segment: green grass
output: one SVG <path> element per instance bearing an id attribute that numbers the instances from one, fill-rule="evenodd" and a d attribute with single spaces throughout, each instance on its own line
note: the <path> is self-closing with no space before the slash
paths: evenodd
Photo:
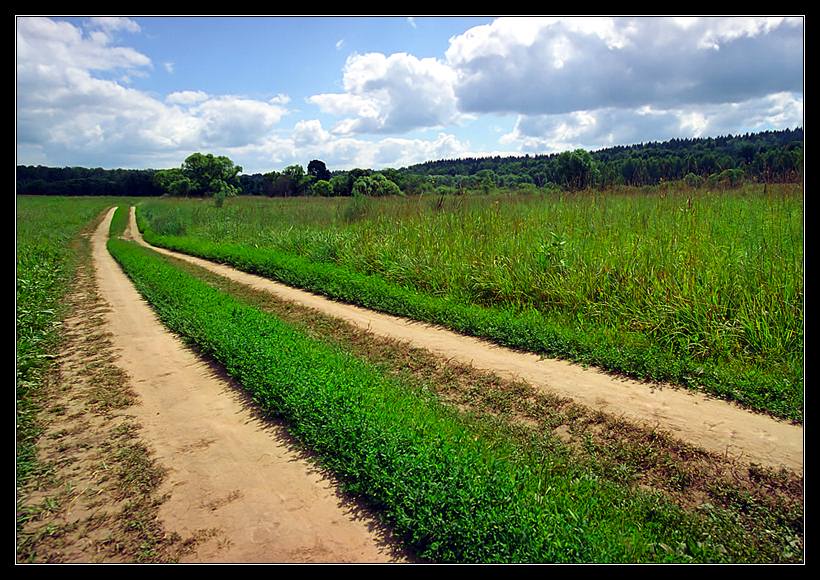
<path id="1" fill-rule="evenodd" d="M 711 393 L 784 418 L 803 421 L 803 280 L 802 191 L 794 186 L 772 186 L 765 195 L 755 186 L 731 192 L 677 192 L 673 189 L 629 190 L 605 194 L 588 193 L 558 197 L 537 195 L 369 200 L 329 199 L 236 199 L 220 210 L 195 201 L 165 200 L 143 203 L 139 208 L 140 223 L 148 242 L 218 261 L 352 303 L 441 325 L 517 348 L 591 364 L 642 379 L 668 381 Z"/>
<path id="2" fill-rule="evenodd" d="M 109 232 L 109 237 L 115 237 L 123 235 L 128 225 L 129 219 L 129 206 L 122 207 L 117 207 L 110 223 Z"/>
<path id="3" fill-rule="evenodd" d="M 36 465 L 35 444 L 41 429 L 36 420 L 37 409 L 36 392 L 42 384 L 44 374 L 57 346 L 61 319 L 66 312 L 61 300 L 68 290 L 82 246 L 77 243 L 80 231 L 92 222 L 105 208 L 115 204 L 120 198 L 34 197 L 16 196 L 16 341 L 17 481 L 20 486 L 29 478 Z"/>
<path id="4" fill-rule="evenodd" d="M 423 558 L 441 562 L 611 562 L 750 561 L 778 559 L 777 551 L 763 555 L 736 522 L 718 509 L 691 515 L 655 495 L 604 482 L 590 473 L 515 444 L 501 432 L 485 428 L 437 402 L 434 397 L 394 381 L 374 367 L 329 344 L 312 339 L 279 320 L 242 303 L 178 269 L 152 251 L 122 240 L 110 239 L 108 248 L 166 325 L 220 364 L 247 389 L 264 410 L 284 419 L 291 432 L 339 476 L 346 490 L 361 496 L 382 513 L 397 535 Z"/>

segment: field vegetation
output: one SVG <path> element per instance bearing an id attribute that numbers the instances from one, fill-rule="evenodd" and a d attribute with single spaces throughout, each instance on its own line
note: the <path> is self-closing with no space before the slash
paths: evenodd
<path id="1" fill-rule="evenodd" d="M 696 511 L 685 511 L 659 494 L 621 485 L 567 459 L 555 442 L 516 434 L 485 417 L 464 415 L 443 404 L 424 386 L 398 380 L 371 363 L 355 357 L 335 343 L 307 336 L 303 331 L 208 284 L 151 251 L 128 241 L 110 239 L 110 251 L 169 328 L 219 363 L 248 390 L 264 410 L 285 420 L 292 434 L 318 455 L 322 463 L 337 474 L 345 487 L 377 508 L 399 537 L 422 558 L 440 562 L 570 562 L 790 561 L 799 557 L 800 535 L 780 516 L 773 517 L 771 530 L 750 535 L 733 512 L 712 505 Z"/>
<path id="2" fill-rule="evenodd" d="M 803 410 L 803 219 L 802 188 L 796 185 L 750 185 L 726 191 L 669 184 L 663 186 L 569 193 L 515 194 L 334 199 L 282 199 L 238 198 L 221 209 L 192 200 L 157 199 L 139 205 L 139 221 L 148 242 L 219 261 L 355 304 L 440 324 L 513 347 L 596 365 L 643 379 L 667 381 L 709 392 L 778 416 L 801 421 Z"/>

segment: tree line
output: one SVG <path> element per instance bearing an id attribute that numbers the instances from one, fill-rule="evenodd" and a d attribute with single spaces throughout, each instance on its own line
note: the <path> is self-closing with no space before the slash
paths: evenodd
<path id="1" fill-rule="evenodd" d="M 799 128 L 712 138 L 678 139 L 607 148 L 592 152 L 580 149 L 547 155 L 450 159 L 426 162 L 401 169 L 330 171 L 322 160 L 312 159 L 305 168 L 293 164 L 280 171 L 246 174 L 228 158 L 196 153 L 188 157 L 180 168 L 160 170 L 90 169 L 78 167 L 53 168 L 40 166 L 17 166 L 17 192 L 21 194 L 154 196 L 165 194 L 184 196 L 213 196 L 220 205 L 226 197 L 239 194 L 277 197 L 298 196 L 380 196 L 423 193 L 458 194 L 496 190 L 577 189 L 623 185 L 652 185 L 667 181 L 681 181 L 693 187 L 705 184 L 733 187 L 745 181 L 772 182 L 797 182 L 803 179 L 803 129 Z"/>

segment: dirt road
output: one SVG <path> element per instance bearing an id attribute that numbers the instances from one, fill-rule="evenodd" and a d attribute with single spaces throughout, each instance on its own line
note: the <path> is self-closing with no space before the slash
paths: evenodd
<path id="1" fill-rule="evenodd" d="M 408 342 L 415 346 L 425 348 L 437 355 L 492 372 L 502 377 L 521 379 L 540 389 L 571 398 L 580 403 L 629 420 L 658 427 L 685 441 L 711 451 L 739 458 L 744 461 L 777 468 L 782 466 L 799 473 L 803 471 L 803 427 L 748 411 L 732 403 L 708 397 L 702 394 L 666 386 L 647 384 L 631 380 L 615 378 L 600 371 L 559 360 L 541 358 L 537 355 L 516 351 L 430 325 L 396 317 L 341 303 L 222 265 L 160 248 L 153 248 L 159 252 L 179 258 L 241 283 L 342 319 L 377 335 Z M 136 226 L 135 212 L 132 206 L 128 235 L 147 247 Z"/>
<path id="2" fill-rule="evenodd" d="M 203 538 L 186 561 L 199 562 L 387 562 L 401 559 L 370 516 L 339 496 L 334 485 L 311 465 L 292 443 L 284 429 L 258 417 L 252 406 L 232 383 L 188 349 L 162 325 L 105 248 L 113 209 L 96 231 L 93 240 L 93 255 L 100 294 L 111 305 L 108 321 L 113 343 L 120 356 L 118 363 L 130 376 L 141 403 L 132 409 L 143 428 L 140 435 L 153 447 L 158 461 L 170 471 L 164 485 L 169 497 L 160 509 L 160 518 L 168 531 Z"/>

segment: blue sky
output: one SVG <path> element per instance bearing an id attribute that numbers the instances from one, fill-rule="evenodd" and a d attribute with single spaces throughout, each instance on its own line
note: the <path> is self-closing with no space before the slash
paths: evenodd
<path id="1" fill-rule="evenodd" d="M 16 21 L 17 103 L 17 163 L 142 168 L 178 167 L 189 153 L 199 151 L 227 155 L 251 174 L 324 159 L 330 169 L 399 167 L 431 159 L 496 154 L 550 153 L 578 147 L 594 149 L 620 144 L 803 126 L 803 18 L 794 18 L 370 18 L 174 18 L 116 17 L 90 18 L 18 17 Z"/>

